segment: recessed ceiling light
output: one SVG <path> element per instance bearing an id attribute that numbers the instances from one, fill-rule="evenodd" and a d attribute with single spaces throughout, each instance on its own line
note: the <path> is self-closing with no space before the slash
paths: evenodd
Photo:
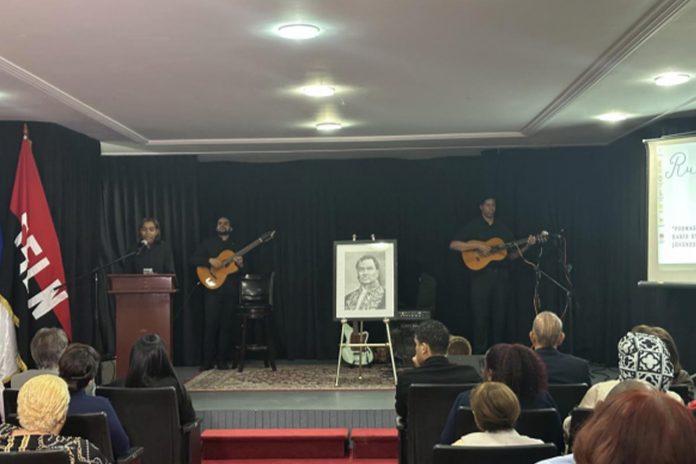
<path id="1" fill-rule="evenodd" d="M 317 98 L 333 96 L 336 91 L 334 87 L 326 85 L 313 85 L 309 86 L 306 86 L 301 89 L 301 91 L 304 95 Z"/>
<path id="2" fill-rule="evenodd" d="M 324 132 L 329 132 L 341 129 L 342 128 L 342 124 L 335 122 L 322 122 L 324 123 L 319 123 L 315 126 L 317 130 Z"/>
<path id="3" fill-rule="evenodd" d="M 668 73 L 665 73 L 658 76 L 654 79 L 656 85 L 666 87 L 674 86 L 679 85 L 685 83 L 690 80 L 690 75 L 685 73 L 672 72 Z"/>
<path id="4" fill-rule="evenodd" d="M 611 113 L 606 113 L 599 116 L 597 118 L 605 122 L 619 122 L 625 120 L 629 116 L 623 113 L 615 112 L 609 112 Z"/>
<path id="5" fill-rule="evenodd" d="M 284 38 L 294 40 L 301 40 L 310 39 L 318 36 L 321 31 L 321 29 L 317 26 L 309 24 L 289 24 L 278 27 L 277 31 L 278 35 Z"/>

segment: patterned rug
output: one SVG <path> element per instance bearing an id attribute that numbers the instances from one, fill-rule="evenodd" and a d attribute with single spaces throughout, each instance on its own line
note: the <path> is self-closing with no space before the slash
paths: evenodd
<path id="1" fill-rule="evenodd" d="M 246 366 L 243 372 L 239 373 L 235 370 L 211 370 L 200 373 L 185 383 L 186 389 L 192 392 L 259 391 L 334 391 L 357 390 L 393 390 L 394 386 L 391 365 L 374 365 L 363 369 L 363 376 L 362 380 L 358 378 L 358 369 L 342 365 L 339 386 L 335 387 L 336 371 L 336 365 L 308 364 L 294 364 L 278 365 L 276 372 L 262 366 Z"/>

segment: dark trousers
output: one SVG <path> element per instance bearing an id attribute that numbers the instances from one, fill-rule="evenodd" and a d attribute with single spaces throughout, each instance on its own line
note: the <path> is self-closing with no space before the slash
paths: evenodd
<path id="1" fill-rule="evenodd" d="M 221 288 L 217 290 L 209 290 L 205 292 L 204 299 L 204 314 L 205 318 L 203 346 L 203 365 L 208 367 L 212 366 L 216 363 L 220 364 L 226 362 L 229 356 L 230 346 L 230 341 L 232 338 L 232 324 L 234 317 L 235 308 L 238 303 L 238 299 L 237 292 L 230 289 Z"/>
<path id="2" fill-rule="evenodd" d="M 508 270 L 499 268 L 486 268 L 471 275 L 471 293 L 472 315 L 474 328 L 473 349 L 475 354 L 483 354 L 491 346 L 502 341 L 505 333 L 505 310 L 508 288 Z"/>

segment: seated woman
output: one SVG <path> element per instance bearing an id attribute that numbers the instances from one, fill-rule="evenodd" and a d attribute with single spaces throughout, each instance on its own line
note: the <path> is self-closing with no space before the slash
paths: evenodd
<path id="1" fill-rule="evenodd" d="M 573 454 L 542 461 L 538 464 L 674 464 L 692 464 L 696 462 L 696 424 L 690 411 L 664 393 L 651 388 L 640 388 L 613 394 L 597 405 L 595 412 L 579 431 L 574 443 Z"/>
<path id="2" fill-rule="evenodd" d="M 17 411 L 20 427 L 16 427 L 9 424 L 0 424 L 0 452 L 32 451 L 46 449 L 59 449 L 67 451 L 71 464 L 102 464 L 111 462 L 93 445 L 88 441 L 82 438 L 58 436 L 66 420 L 70 396 L 67 385 L 63 379 L 54 375 L 39 375 L 28 380 L 19 391 L 17 403 Z"/>
<path id="3" fill-rule="evenodd" d="M 98 368 L 99 355 L 93 347 L 84 344 L 74 343 L 69 345 L 61 357 L 59 363 L 59 374 L 68 384 L 71 398 L 68 411 L 69 415 L 99 412 L 104 412 L 107 418 L 113 450 L 117 458 L 127 455 L 130 445 L 129 439 L 120 421 L 116 412 L 108 399 L 87 394 L 86 389 L 94 379 Z"/>
<path id="4" fill-rule="evenodd" d="M 155 334 L 145 334 L 134 345 L 130 354 L 129 368 L 125 381 L 125 387 L 141 388 L 174 386 L 176 392 L 181 425 L 195 421 L 195 414 L 190 397 L 178 378 L 159 335 Z"/>
<path id="5" fill-rule="evenodd" d="M 522 410 L 528 409 L 551 408 L 558 409 L 556 403 L 547 391 L 547 375 L 545 366 L 536 353 L 529 348 L 519 344 L 496 344 L 487 351 L 483 376 L 485 381 L 494 381 L 504 383 L 516 394 Z M 463 406 L 470 407 L 470 390 L 458 395 L 450 411 L 439 442 L 446 445 L 456 440 L 456 421 L 459 408 Z M 564 449 L 563 435 L 559 415 L 557 431 L 553 442 L 560 451 Z"/>
<path id="6" fill-rule="evenodd" d="M 503 383 L 497 382 L 484 382 L 471 391 L 471 405 L 477 427 L 482 431 L 466 434 L 452 444 L 456 446 L 514 446 L 538 444 L 543 444 L 542 440 L 532 438 L 519 434 L 514 428 L 520 413 L 520 403 L 513 391 Z"/>
<path id="7" fill-rule="evenodd" d="M 659 326 L 637 325 L 630 330 L 635 333 L 643 333 L 657 336 L 664 344 L 669 353 L 670 359 L 673 365 L 674 377 L 670 385 L 683 385 L 687 387 L 690 397 L 693 398 L 694 392 L 694 382 L 691 378 L 689 373 L 681 366 L 680 358 L 676 343 L 670 333 L 665 329 Z"/>

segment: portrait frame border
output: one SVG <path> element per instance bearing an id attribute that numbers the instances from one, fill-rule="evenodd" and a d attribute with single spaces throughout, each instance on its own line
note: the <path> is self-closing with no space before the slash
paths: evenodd
<path id="1" fill-rule="evenodd" d="M 345 320 L 352 321 L 394 319 L 397 308 L 397 272 L 398 264 L 396 239 L 377 239 L 373 240 L 355 240 L 333 241 L 333 315 L 334 321 L 341 321 Z M 345 282 L 345 273 L 343 268 L 339 269 L 339 254 L 344 256 L 348 252 L 353 252 L 352 248 L 365 248 L 366 246 L 375 248 L 375 252 L 389 250 L 387 256 L 391 255 L 391 261 L 385 264 L 384 274 L 385 282 L 383 283 L 387 297 L 385 310 L 366 310 L 353 314 L 346 314 L 344 306 L 344 294 L 339 298 L 338 292 L 339 288 L 339 278 Z"/>

